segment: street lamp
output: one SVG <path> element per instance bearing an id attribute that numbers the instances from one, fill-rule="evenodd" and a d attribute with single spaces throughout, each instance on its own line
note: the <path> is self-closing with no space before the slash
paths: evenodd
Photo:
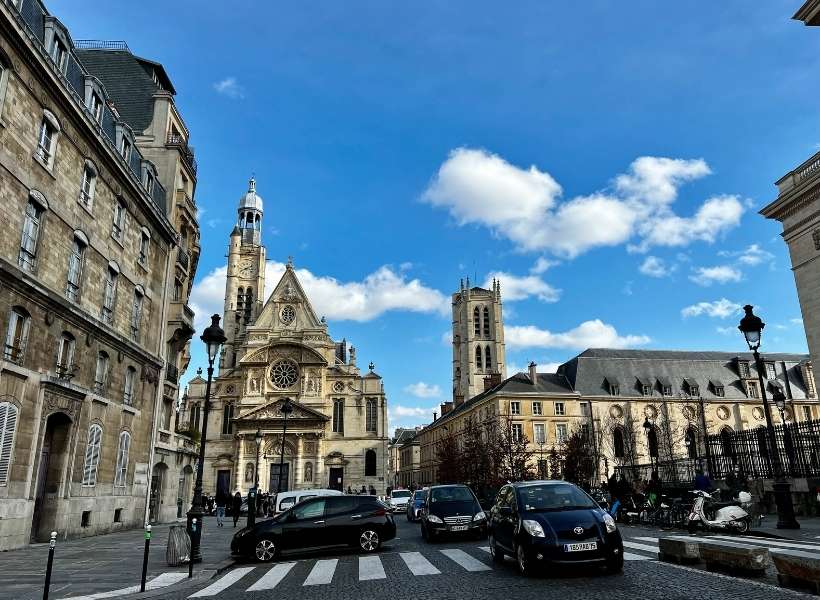
<path id="1" fill-rule="evenodd" d="M 778 515 L 777 529 L 799 529 L 799 524 L 795 518 L 789 482 L 785 478 L 778 450 L 763 377 L 764 367 L 758 351 L 761 344 L 762 332 L 765 325 L 759 317 L 753 314 L 753 305 L 744 306 L 745 315 L 741 320 L 738 328 L 743 334 L 750 349 L 754 356 L 756 369 L 757 369 L 769 443 L 769 452 L 774 471 L 775 480 L 773 486 Z M 785 397 L 783 403 L 785 407 Z"/>
<path id="2" fill-rule="evenodd" d="M 282 437 L 280 461 L 277 486 L 277 497 L 282 487 L 282 477 L 284 465 L 285 447 L 285 439 L 287 428 L 287 417 L 293 410 L 291 402 L 289 398 L 284 398 L 279 410 L 283 416 L 283 430 Z"/>
<path id="3" fill-rule="evenodd" d="M 187 512 L 187 526 L 191 541 L 191 562 L 201 562 L 202 558 L 200 547 L 203 525 L 204 508 L 202 490 L 203 469 L 205 458 L 205 450 L 210 402 L 211 385 L 214 370 L 213 365 L 221 346 L 227 339 L 223 330 L 219 327 L 220 318 L 219 314 L 213 314 L 211 325 L 205 329 L 200 338 L 206 345 L 208 360 L 206 391 L 204 401 L 204 412 L 195 484 L 191 509 Z M 197 519 L 196 531 L 192 530 L 192 520 Z"/>
<path id="4" fill-rule="evenodd" d="M 650 473 L 650 480 L 653 480 L 652 476 L 655 471 L 655 464 L 653 452 L 653 445 L 651 436 L 653 429 L 653 424 L 650 422 L 648 417 L 646 417 L 643 426 L 644 431 L 647 438 L 647 444 L 650 461 L 650 466 L 652 470 L 652 473 Z"/>
<path id="5" fill-rule="evenodd" d="M 256 507 L 256 500 L 258 493 L 259 456 L 260 448 L 263 438 L 261 430 L 257 429 L 255 436 L 256 448 L 256 459 L 255 466 L 254 483 L 252 488 L 249 492 L 248 499 L 248 512 L 247 527 L 253 527 L 255 523 Z"/>

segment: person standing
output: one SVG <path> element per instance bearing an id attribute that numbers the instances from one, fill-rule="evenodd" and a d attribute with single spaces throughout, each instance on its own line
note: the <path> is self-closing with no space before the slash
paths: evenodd
<path id="1" fill-rule="evenodd" d="M 239 490 L 237 489 L 233 497 L 232 510 L 234 523 L 234 527 L 236 527 L 240 515 L 242 503 L 242 496 Z"/>
<path id="2" fill-rule="evenodd" d="M 227 493 L 220 489 L 217 493 L 216 498 L 216 509 L 217 527 L 224 527 L 224 520 L 226 507 L 228 499 L 227 497 Z"/>

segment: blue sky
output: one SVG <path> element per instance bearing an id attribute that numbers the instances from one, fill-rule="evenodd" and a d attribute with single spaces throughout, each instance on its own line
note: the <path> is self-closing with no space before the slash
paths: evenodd
<path id="1" fill-rule="evenodd" d="M 752 302 L 766 321 L 765 351 L 807 351 L 792 274 L 779 226 L 756 213 L 777 195 L 773 182 L 820 149 L 817 102 L 820 33 L 790 19 L 799 0 L 666 3 L 661 11 L 655 1 L 562 3 L 556 2 L 231 2 L 185 2 L 95 3 L 67 0 L 49 6 L 77 38 L 125 39 L 136 54 L 164 63 L 177 89 L 177 103 L 191 131 L 199 167 L 197 202 L 202 211 L 202 252 L 194 301 L 203 314 L 221 310 L 221 274 L 236 204 L 253 172 L 265 202 L 264 236 L 272 275 L 291 254 L 318 311 L 327 315 L 332 335 L 356 345 L 361 366 L 374 361 L 389 394 L 393 426 L 424 423 L 436 405 L 450 396 L 449 296 L 466 275 L 482 284 L 491 273 L 501 273 L 509 365 L 522 368 L 532 359 L 545 369 L 589 346 L 741 350 L 737 306 Z M 190 376 L 204 356 L 196 343 Z"/>

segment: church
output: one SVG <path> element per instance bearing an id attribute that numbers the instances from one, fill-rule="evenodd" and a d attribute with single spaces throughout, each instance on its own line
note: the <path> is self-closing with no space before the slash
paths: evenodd
<path id="1" fill-rule="evenodd" d="M 387 451 L 387 412 L 384 385 L 372 362 L 363 374 L 357 365 L 356 349 L 331 338 L 325 318 L 317 316 L 289 258 L 284 273 L 264 303 L 266 251 L 262 243 L 263 200 L 256 192 L 256 180 L 250 179 L 248 191 L 240 198 L 237 223 L 230 236 L 224 309 L 222 324 L 227 338 L 222 350 L 218 374 L 212 383 L 203 483 L 205 493 L 241 491 L 247 493 L 257 476 L 261 491 L 321 488 L 360 490 L 363 486 L 383 495 L 386 487 Z M 200 375 L 190 381 L 184 408 L 193 431 L 201 431 L 206 382 Z M 292 407 L 292 412 L 282 411 L 283 402 Z"/>

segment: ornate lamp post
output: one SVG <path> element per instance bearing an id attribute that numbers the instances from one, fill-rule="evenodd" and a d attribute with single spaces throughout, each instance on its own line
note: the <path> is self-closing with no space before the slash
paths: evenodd
<path id="1" fill-rule="evenodd" d="M 191 562 L 201 562 L 202 558 L 200 544 L 202 534 L 204 509 L 202 493 L 202 484 L 209 411 L 210 407 L 210 397 L 214 362 L 221 346 L 227 339 L 223 330 L 219 327 L 220 316 L 214 313 L 211 325 L 204 331 L 200 338 L 205 343 L 208 357 L 207 380 L 204 402 L 204 412 L 195 484 L 192 505 L 187 514 L 187 525 L 189 534 L 191 538 Z M 192 521 L 195 517 L 197 521 L 196 531 L 192 531 Z"/>
<path id="2" fill-rule="evenodd" d="M 778 389 L 773 392 L 772 397 L 774 402 L 780 413 L 784 434 L 784 444 L 789 462 L 790 472 L 793 472 L 795 461 L 793 440 L 790 428 L 785 419 L 786 398 L 781 389 Z"/>
<path id="3" fill-rule="evenodd" d="M 282 477 L 284 465 L 285 447 L 285 439 L 287 428 L 287 416 L 294 411 L 289 398 L 284 398 L 280 407 L 280 411 L 283 416 L 283 428 L 279 468 L 277 488 L 277 495 L 281 491 L 282 485 Z"/>
<path id="4" fill-rule="evenodd" d="M 248 499 L 248 512 L 247 527 L 253 527 L 255 523 L 256 509 L 256 500 L 258 493 L 259 456 L 261 443 L 263 438 L 260 430 L 258 428 L 255 435 L 256 449 L 256 459 L 255 466 L 254 483 L 252 488 L 249 492 Z"/>
<path id="5" fill-rule="evenodd" d="M 647 439 L 647 444 L 650 461 L 650 465 L 653 472 L 650 475 L 650 481 L 652 478 L 652 476 L 656 470 L 656 457 L 654 456 L 652 438 L 650 437 L 653 432 L 654 425 L 650 422 L 648 417 L 646 417 L 642 427 L 644 429 Z M 657 445 L 657 437 L 655 442 L 655 448 Z"/>
<path id="6" fill-rule="evenodd" d="M 753 314 L 753 305 L 744 306 L 745 315 L 741 320 L 738 328 L 743 334 L 750 349 L 753 353 L 758 376 L 769 443 L 768 444 L 769 452 L 774 471 L 775 479 L 773 487 L 778 514 L 777 529 L 799 529 L 799 524 L 795 518 L 789 482 L 785 478 L 778 450 L 763 377 L 764 367 L 758 351 L 761 343 L 762 331 L 765 325 L 759 317 Z"/>

